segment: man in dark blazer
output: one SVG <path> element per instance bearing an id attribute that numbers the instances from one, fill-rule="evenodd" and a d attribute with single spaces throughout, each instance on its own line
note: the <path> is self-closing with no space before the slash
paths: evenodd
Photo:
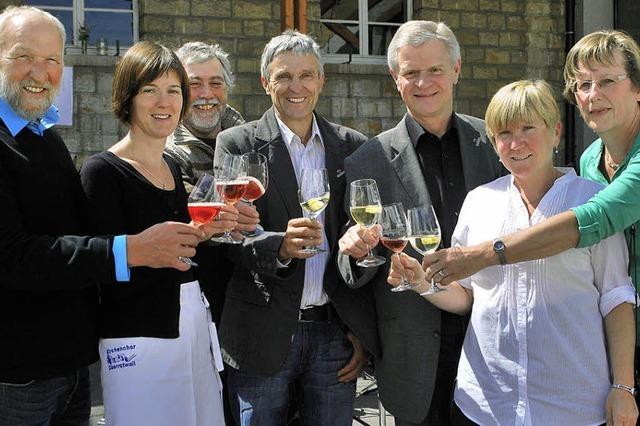
<path id="1" fill-rule="evenodd" d="M 458 80 L 461 64 L 459 47 L 454 34 L 445 24 L 427 21 L 410 21 L 400 27 L 389 46 L 388 57 L 390 72 L 409 111 L 396 127 L 372 138 L 345 161 L 347 183 L 357 179 L 370 178 L 376 179 L 383 205 L 401 201 L 405 209 L 433 205 L 441 225 L 443 246 L 448 247 L 461 205 L 467 192 L 500 176 L 503 171 L 486 136 L 483 120 L 453 112 L 453 89 Z M 339 240 L 342 254 L 339 258 L 340 269 L 349 286 L 369 289 L 374 295 L 382 353 L 375 353 L 375 368 L 381 402 L 396 418 L 396 425 L 451 425 L 452 391 L 459 357 L 467 322 L 465 318 L 439 310 L 413 292 L 392 293 L 386 281 L 390 261 L 378 268 L 358 268 L 352 260 L 366 254 L 366 246 L 378 243 L 378 229 L 366 230 L 355 224 Z M 405 251 L 420 260 L 419 254 L 410 247 Z"/>
<path id="2" fill-rule="evenodd" d="M 228 249 L 236 265 L 229 283 L 219 336 L 225 361 L 228 365 L 228 389 L 234 414 L 240 425 L 259 424 L 284 425 L 290 388 L 295 385 L 298 395 L 300 415 L 304 425 L 351 425 L 356 380 L 365 358 L 358 335 L 366 342 L 375 342 L 374 314 L 371 294 L 364 290 L 352 291 L 340 280 L 333 260 L 340 229 L 348 220 L 341 206 L 345 191 L 343 160 L 365 140 L 364 136 L 350 129 L 330 123 L 313 111 L 324 83 L 324 76 L 319 57 L 319 47 L 310 37 L 294 31 L 288 31 L 271 40 L 264 49 L 261 66 L 261 80 L 267 94 L 271 96 L 273 105 L 260 119 L 222 132 L 218 135 L 214 159 L 215 169 L 220 170 L 226 153 L 239 154 L 251 151 L 261 152 L 268 158 L 269 182 L 265 195 L 255 202 L 264 231 L 261 235 L 246 238 L 241 246 Z M 326 168 L 330 186 L 330 202 L 318 222 L 304 217 L 298 198 L 298 190 L 301 173 L 304 168 Z M 314 255 L 306 254 L 301 249 L 320 243 L 328 252 Z"/>

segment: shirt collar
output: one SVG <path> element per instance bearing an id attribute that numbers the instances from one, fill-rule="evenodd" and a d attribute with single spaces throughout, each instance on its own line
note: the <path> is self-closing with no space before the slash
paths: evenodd
<path id="1" fill-rule="evenodd" d="M 440 140 L 444 139 L 449 133 L 456 131 L 454 114 L 452 114 L 447 130 L 443 136 L 439 138 L 427 130 L 423 128 L 421 124 L 413 117 L 408 113 L 406 116 L 406 125 L 408 133 L 410 137 L 411 142 L 415 148 L 420 138 L 424 135 Z"/>
<path id="2" fill-rule="evenodd" d="M 57 108 L 53 105 L 51 105 L 42 118 L 34 122 L 28 120 L 16 113 L 14 109 L 7 103 L 5 99 L 0 98 L 0 117 L 6 125 L 12 136 L 14 137 L 26 127 L 31 131 L 41 136 L 42 136 L 45 130 L 55 125 L 60 119 Z"/>
<path id="3" fill-rule="evenodd" d="M 275 114 L 279 129 L 284 141 L 289 149 L 295 138 L 301 142 L 302 142 L 298 136 L 279 118 L 277 114 Z M 308 142 L 314 143 L 314 141 L 318 141 L 322 146 L 323 144 L 321 134 L 318 127 L 316 118 L 313 114 L 311 134 Z"/>

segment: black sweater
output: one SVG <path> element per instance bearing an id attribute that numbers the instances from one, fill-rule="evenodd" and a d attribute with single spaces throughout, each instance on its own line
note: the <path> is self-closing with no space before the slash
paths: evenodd
<path id="1" fill-rule="evenodd" d="M 90 157 L 84 164 L 81 171 L 81 180 L 90 205 L 92 232 L 115 234 L 135 234 L 157 223 L 168 221 L 190 222 L 187 207 L 187 195 L 181 180 L 179 168 L 169 157 L 165 156 L 174 178 L 175 190 L 165 191 L 154 186 L 128 163 L 109 151 Z M 141 267 L 132 269 L 130 283 L 102 283 L 100 295 L 100 332 L 102 337 L 147 337 L 178 338 L 180 284 L 194 280 L 192 271 L 183 272 L 168 268 L 156 269 Z"/>
<path id="2" fill-rule="evenodd" d="M 97 297 L 96 279 L 113 280 L 114 272 L 110 238 L 94 238 L 74 236 L 86 234 L 85 203 L 79 177 L 63 141 L 53 130 L 47 130 L 42 138 L 25 128 L 14 138 L 0 119 L 0 343 L 0 381 L 14 383 L 57 376 L 74 369 L 88 365 L 97 359 L 97 329 L 96 325 Z"/>

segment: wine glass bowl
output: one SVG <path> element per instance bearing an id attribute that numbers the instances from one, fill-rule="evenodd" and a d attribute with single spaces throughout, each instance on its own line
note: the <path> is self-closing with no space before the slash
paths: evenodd
<path id="1" fill-rule="evenodd" d="M 243 198 L 251 204 L 265 193 L 268 186 L 268 167 L 267 158 L 262 154 L 254 151 L 243 154 L 242 157 L 243 165 L 248 183 Z"/>
<path id="2" fill-rule="evenodd" d="M 361 179 L 351 182 L 350 187 L 350 213 L 354 221 L 363 227 L 369 228 L 377 223 L 382 209 L 382 207 L 376 181 L 372 179 Z M 381 265 L 386 262 L 386 258 L 372 254 L 371 247 L 368 247 L 368 254 L 364 258 L 357 260 L 356 265 L 363 267 L 373 267 Z"/>
<path id="3" fill-rule="evenodd" d="M 216 190 L 215 181 L 214 177 L 207 173 L 203 173 L 199 178 L 196 184 L 193 188 L 188 198 L 188 211 L 192 221 L 196 224 L 201 224 L 206 223 L 214 219 L 218 214 L 222 208 L 223 204 L 220 199 Z"/>
<path id="4" fill-rule="evenodd" d="M 323 168 L 321 169 L 303 169 L 301 173 L 300 185 L 298 193 L 300 205 L 305 216 L 313 220 L 317 220 L 317 217 L 322 213 L 329 203 L 330 197 L 330 191 L 327 170 Z M 328 251 L 320 246 L 310 246 L 300 250 L 302 253 L 315 254 Z"/>
<path id="5" fill-rule="evenodd" d="M 406 219 L 406 213 L 402 204 L 401 202 L 383 206 L 380 218 L 380 223 L 382 230 L 380 241 L 385 247 L 398 256 L 404 249 L 408 243 L 408 237 Z M 403 291 L 411 288 L 411 284 L 407 282 L 403 274 L 400 285 L 391 289 L 393 291 Z"/>
<path id="6" fill-rule="evenodd" d="M 228 205 L 234 205 L 242 199 L 245 193 L 248 183 L 244 166 L 241 156 L 228 153 L 226 153 L 221 167 L 217 172 L 215 183 L 215 187 L 223 202 Z M 212 241 L 223 243 L 235 244 L 239 244 L 243 241 L 233 239 L 229 231 L 227 231 L 220 237 L 212 238 Z"/>

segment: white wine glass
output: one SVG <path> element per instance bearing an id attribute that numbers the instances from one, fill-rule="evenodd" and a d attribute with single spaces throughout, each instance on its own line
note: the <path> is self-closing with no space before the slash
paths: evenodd
<path id="1" fill-rule="evenodd" d="M 241 156 L 229 153 L 225 153 L 221 169 L 217 170 L 215 181 L 216 189 L 224 203 L 228 205 L 234 205 L 242 199 L 245 193 L 248 183 Z M 221 237 L 213 238 L 211 240 L 220 243 L 239 244 L 243 241 L 233 239 L 229 231 L 227 231 Z"/>
<path id="2" fill-rule="evenodd" d="M 383 206 L 382 207 L 380 219 L 380 224 L 382 228 L 382 233 L 380 241 L 383 245 L 399 258 L 399 255 L 404 249 L 408 243 L 408 237 L 406 216 L 406 212 L 401 202 Z M 406 280 L 403 273 L 400 286 L 392 287 L 390 291 L 398 292 L 411 288 L 411 284 Z"/>
<path id="3" fill-rule="evenodd" d="M 420 206 L 408 210 L 407 215 L 407 221 L 410 244 L 416 251 L 422 255 L 435 252 L 441 241 L 441 232 L 439 223 L 436 215 L 433 206 Z M 423 295 L 435 294 L 446 289 L 438 286 L 432 278 L 430 287 Z M 407 287 L 412 289 L 412 286 Z"/>
<path id="4" fill-rule="evenodd" d="M 321 169 L 303 169 L 301 173 L 300 186 L 298 193 L 299 201 L 305 216 L 313 220 L 317 220 L 317 218 L 324 210 L 328 204 L 330 199 L 330 191 L 327 170 L 323 168 Z M 302 253 L 315 254 L 328 251 L 318 246 L 310 246 L 300 250 Z"/>
<path id="5" fill-rule="evenodd" d="M 369 228 L 377 223 L 382 209 L 381 203 L 376 181 L 372 179 L 362 179 L 351 182 L 350 187 L 350 213 L 355 222 L 361 226 Z M 372 254 L 372 248 L 368 246 L 368 252 L 367 256 L 357 261 L 356 264 L 362 267 L 373 267 L 381 265 L 386 262 L 386 258 Z"/>

